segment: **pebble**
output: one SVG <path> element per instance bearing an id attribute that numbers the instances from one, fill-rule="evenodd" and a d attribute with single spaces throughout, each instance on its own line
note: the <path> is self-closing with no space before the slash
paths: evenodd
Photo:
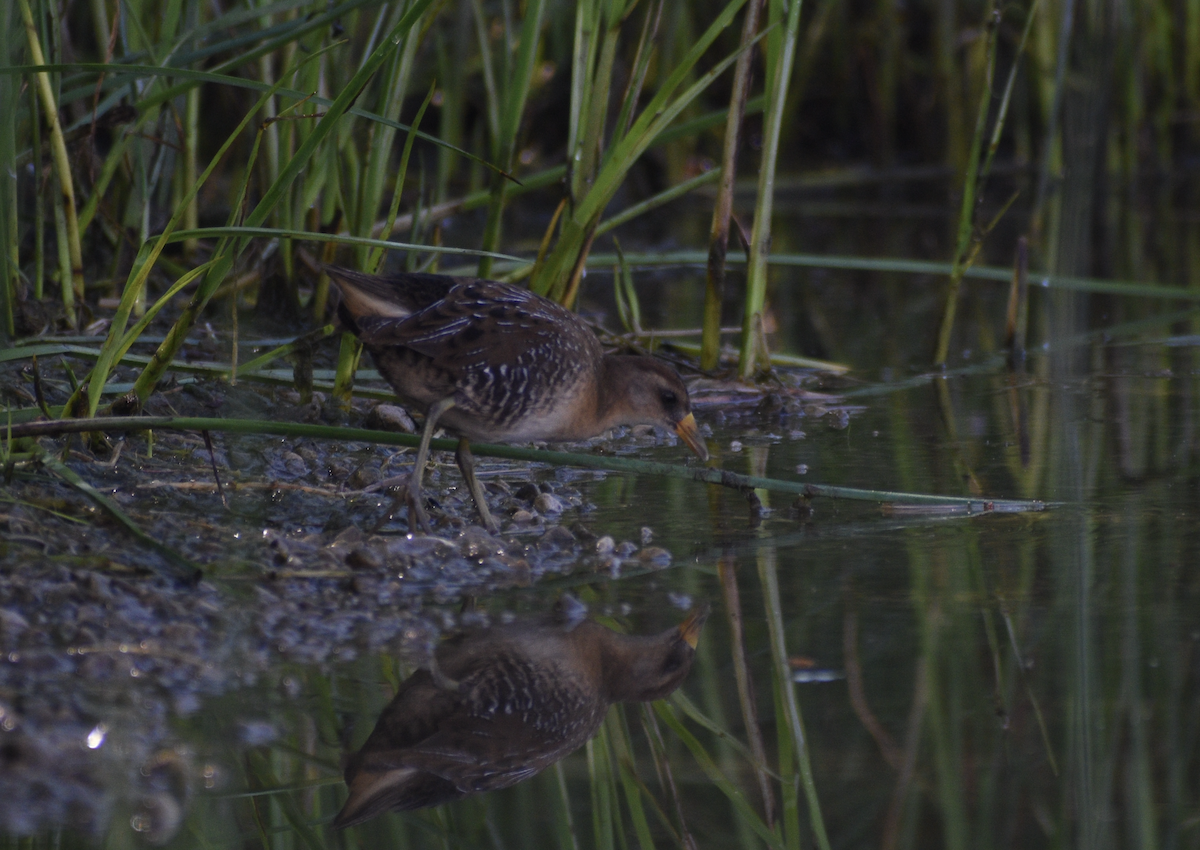
<path id="1" fill-rule="evenodd" d="M 569 530 L 562 526 L 552 526 L 538 541 L 539 549 L 549 549 L 560 550 L 573 548 L 577 541 L 575 537 Z"/>
<path id="2" fill-rule="evenodd" d="M 652 564 L 658 566 L 665 566 L 671 563 L 672 557 L 669 551 L 661 547 L 649 546 L 642 549 L 638 552 L 638 560 L 644 564 Z"/>
<path id="3" fill-rule="evenodd" d="M 534 501 L 534 506 L 536 510 L 544 515 L 555 515 L 560 514 L 564 511 L 566 506 L 561 499 L 550 493 L 540 493 Z"/>
<path id="4" fill-rule="evenodd" d="M 353 489 L 363 489 L 382 480 L 382 473 L 378 466 L 374 464 L 363 464 L 354 470 L 349 477 L 347 484 Z"/>
<path id="5" fill-rule="evenodd" d="M 368 413 L 365 422 L 366 427 L 371 429 L 405 433 L 416 433 L 416 426 L 413 420 L 406 410 L 398 405 L 386 404 L 378 404 Z"/>

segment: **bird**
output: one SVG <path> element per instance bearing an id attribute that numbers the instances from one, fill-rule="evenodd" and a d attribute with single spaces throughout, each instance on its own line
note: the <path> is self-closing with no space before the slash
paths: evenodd
<path id="1" fill-rule="evenodd" d="M 475 474 L 469 441 L 512 442 L 585 440 L 621 425 L 647 424 L 672 428 L 695 454 L 706 461 L 709 453 L 690 407 L 688 392 L 677 372 L 652 356 L 607 354 L 590 328 L 573 312 L 522 287 L 490 280 L 423 273 L 373 275 L 335 266 L 323 266 L 340 293 L 339 321 L 359 338 L 401 401 L 425 410 L 425 424 L 406 494 L 411 532 L 413 515 L 427 534 L 431 527 L 419 493 L 431 439 L 439 422 L 459 437 L 455 458 L 487 531 L 499 533 Z"/>
<path id="2" fill-rule="evenodd" d="M 692 667 L 699 634 L 710 609 L 705 605 L 695 608 L 681 624 L 656 635 L 622 635 L 589 618 L 565 616 L 561 604 L 548 617 L 468 630 L 439 645 L 427 665 L 403 681 L 360 750 L 347 760 L 344 776 L 350 795 L 332 823 L 338 829 L 358 824 L 391 810 L 403 811 L 443 804 L 469 795 L 508 787 L 532 776 L 579 748 L 597 731 L 611 703 L 663 699 L 680 685 Z"/>

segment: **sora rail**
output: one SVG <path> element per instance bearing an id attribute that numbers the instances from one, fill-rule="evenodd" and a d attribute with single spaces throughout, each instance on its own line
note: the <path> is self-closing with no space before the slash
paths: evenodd
<path id="1" fill-rule="evenodd" d="M 494 534 L 498 531 L 476 477 L 468 440 L 507 442 L 583 440 L 620 425 L 654 425 L 672 428 L 697 455 L 706 460 L 709 454 L 691 411 L 686 387 L 673 369 L 650 356 L 606 354 L 592 331 L 571 311 L 526 289 L 494 281 L 416 273 L 376 276 L 328 265 L 325 269 L 342 294 L 338 317 L 362 342 L 401 401 L 424 408 L 426 417 L 422 438 L 406 495 L 410 513 L 428 533 L 429 521 L 419 494 L 432 435 L 440 422 L 460 437 L 455 457 L 486 528 Z"/>
<path id="2" fill-rule="evenodd" d="M 699 635 L 708 607 L 694 610 L 682 624 L 653 636 L 621 635 L 587 618 L 572 625 L 560 612 L 540 622 L 512 624 L 468 632 L 439 646 L 430 665 L 404 680 L 362 748 L 349 759 L 344 775 L 350 795 L 333 823 L 338 828 L 352 826 L 391 810 L 407 810 L 438 805 L 476 793 L 505 788 L 534 775 L 584 744 L 596 732 L 610 704 L 620 701 L 647 701 L 665 697 L 679 686 L 691 668 Z"/>

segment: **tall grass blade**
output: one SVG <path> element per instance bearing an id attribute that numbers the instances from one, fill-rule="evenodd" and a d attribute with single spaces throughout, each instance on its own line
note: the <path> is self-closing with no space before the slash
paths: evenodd
<path id="1" fill-rule="evenodd" d="M 992 99 L 1001 9 L 994 4 L 989 12 L 988 38 L 985 56 L 985 73 L 963 184 L 955 253 L 947 288 L 944 310 L 933 358 L 935 364 L 944 364 L 948 355 L 964 271 L 972 265 L 989 227 L 981 229 L 976 221 L 977 200 L 982 194 L 1005 121 L 1020 57 L 1028 38 L 1037 8 L 1036 2 L 1030 7 L 1022 34 L 1019 51 L 1014 59 L 994 123 L 993 133 L 981 165 L 982 148 Z"/>
<path id="2" fill-rule="evenodd" d="M 531 0 L 526 6 L 515 63 L 504 76 L 505 82 L 502 99 L 495 118 L 495 127 L 491 145 L 492 161 L 502 170 L 492 174 L 489 205 L 481 246 L 484 252 L 498 251 L 501 243 L 502 218 L 509 186 L 508 174 L 514 167 L 521 123 L 531 87 L 546 0 Z M 478 272 L 479 277 L 487 278 L 491 276 L 492 259 L 486 255 L 481 256 Z M 505 46 L 505 67 L 509 65 L 507 40 Z M 483 44 L 485 36 L 481 31 L 480 39 Z M 478 18 L 482 19 L 482 13 L 477 13 Z"/>
<path id="3" fill-rule="evenodd" d="M 778 720 L 780 736 L 786 738 L 798 768 L 800 783 L 807 805 L 809 819 L 818 847 L 822 850 L 830 850 L 830 844 L 821 810 L 811 764 L 808 742 L 795 692 L 789 673 L 787 649 L 784 636 L 784 622 L 774 554 L 773 550 L 760 550 L 758 569 L 763 592 L 765 613 L 770 637 L 773 676 L 777 681 L 784 713 Z"/>
<path id="4" fill-rule="evenodd" d="M 712 371 L 717 367 L 720 345 L 720 331 L 726 269 L 725 261 L 728 245 L 729 225 L 732 209 L 737 156 L 750 86 L 752 52 L 746 49 L 739 57 L 736 64 L 725 128 L 719 184 L 710 230 L 700 360 L 701 370 Z M 762 0 L 753 0 L 746 6 L 740 43 L 745 46 L 752 42 L 757 31 Z"/>
<path id="5" fill-rule="evenodd" d="M 785 850 L 784 845 L 773 831 L 769 829 L 750 804 L 741 791 L 720 769 L 717 763 L 700 742 L 682 723 L 675 715 L 669 701 L 658 701 L 653 704 L 655 712 L 691 752 L 697 763 L 713 783 L 732 803 L 739 817 L 754 830 L 765 843 L 774 850 Z"/>
<path id="6" fill-rule="evenodd" d="M 793 0 L 789 5 L 778 54 L 773 63 L 773 75 L 768 94 L 754 218 L 750 240 L 743 327 L 738 370 L 743 379 L 749 379 L 758 369 L 769 369 L 769 361 L 763 329 L 763 314 L 765 306 L 768 260 L 770 249 L 775 172 L 778 156 L 785 104 L 794 60 L 800 20 L 800 0 Z"/>
<path id="7" fill-rule="evenodd" d="M 677 91 L 706 50 L 729 24 L 746 0 L 730 0 L 668 77 L 631 126 L 629 132 L 615 142 L 585 196 L 575 196 L 576 205 L 570 217 L 564 221 L 559 240 L 531 285 L 532 290 L 560 301 L 570 302 L 602 212 L 619 187 L 630 167 L 675 117 L 733 63 L 745 47 L 718 63 L 691 86 L 677 95 Z"/>
<path id="8" fill-rule="evenodd" d="M 77 326 L 75 303 L 82 301 L 84 293 L 83 262 L 75 189 L 70 159 L 59 116 L 59 107 L 47 72 L 34 72 L 33 79 L 37 98 L 41 101 L 46 122 L 50 132 L 51 153 L 58 185 L 56 211 L 61 209 L 67 261 L 67 276 L 63 283 L 63 294 L 68 324 L 73 328 Z M 41 42 L 28 0 L 17 0 L 17 5 L 26 34 L 28 51 L 32 64 L 41 66 L 46 64 Z"/>

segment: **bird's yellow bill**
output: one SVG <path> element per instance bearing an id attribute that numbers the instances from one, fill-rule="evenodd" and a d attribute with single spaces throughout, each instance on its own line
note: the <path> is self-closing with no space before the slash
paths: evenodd
<path id="1" fill-rule="evenodd" d="M 676 433 L 701 460 L 708 460 L 709 454 L 704 439 L 700 433 L 693 414 L 689 413 L 675 427 Z"/>

